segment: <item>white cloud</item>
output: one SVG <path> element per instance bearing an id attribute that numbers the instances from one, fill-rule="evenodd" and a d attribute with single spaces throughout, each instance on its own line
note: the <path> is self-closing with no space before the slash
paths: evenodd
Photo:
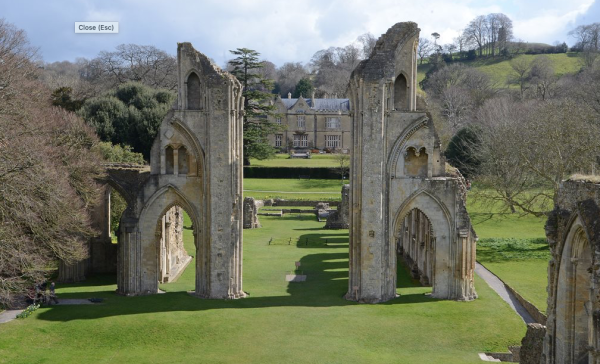
<path id="1" fill-rule="evenodd" d="M 50 61 L 74 58 L 78 56 L 93 57 L 102 50 L 109 50 L 122 43 L 151 44 L 174 54 L 177 42 L 190 41 L 198 49 L 221 64 L 230 57 L 228 50 L 240 47 L 256 49 L 267 59 L 279 65 L 292 61 L 308 62 L 316 51 L 333 46 L 344 46 L 356 40 L 359 35 L 369 32 L 378 37 L 394 24 L 401 21 L 416 21 L 422 30 L 421 36 L 428 37 L 434 32 L 441 33 L 440 44 L 450 43 L 474 17 L 493 12 L 503 12 L 513 20 L 517 37 L 533 42 L 549 42 L 566 39 L 566 34 L 576 17 L 586 12 L 594 0 L 495 0 L 438 0 L 417 2 L 405 0 L 306 0 L 299 2 L 276 0 L 211 0 L 199 1 L 171 0 L 123 0 L 119 1 L 89 0 L 75 2 L 68 0 L 23 0 L 3 3 L 3 16 L 28 32 L 34 44 L 42 46 L 43 56 Z M 74 36 L 73 22 L 82 20 L 115 20 L 120 22 L 120 34 L 116 36 Z"/>

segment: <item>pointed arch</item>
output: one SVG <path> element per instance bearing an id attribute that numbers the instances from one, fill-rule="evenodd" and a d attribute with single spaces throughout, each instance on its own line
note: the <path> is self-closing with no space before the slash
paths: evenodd
<path id="1" fill-rule="evenodd" d="M 439 274 L 442 272 L 452 272 L 454 268 L 454 262 L 448 257 L 452 257 L 452 250 L 455 249 L 453 242 L 454 238 L 454 231 L 451 221 L 451 216 L 450 212 L 444 203 L 428 191 L 424 189 L 420 189 L 409 196 L 401 205 L 397 210 L 392 223 L 389 239 L 391 243 L 390 256 L 391 261 L 396 262 L 393 267 L 395 270 L 397 263 L 396 259 L 397 245 L 400 237 L 402 224 L 406 215 L 412 210 L 417 209 L 427 216 L 431 225 L 431 234 L 434 238 L 431 245 L 431 252 L 432 256 L 429 260 L 429 268 L 431 277 L 427 277 L 432 286 L 432 297 L 446 299 L 450 298 L 453 293 L 450 290 L 453 285 L 451 281 L 454 275 L 452 274 Z"/>
<path id="2" fill-rule="evenodd" d="M 421 129 L 429 127 L 429 118 L 424 115 L 416 120 L 408 126 L 396 140 L 389 155 L 387 162 L 387 171 L 389 171 L 389 175 L 394 178 L 403 174 L 404 170 L 404 160 L 403 155 L 406 151 L 408 143 L 411 137 Z M 409 145 L 419 150 L 423 147 L 430 151 L 431 147 L 432 146 L 411 144 Z"/>
<path id="3" fill-rule="evenodd" d="M 568 226 L 568 232 L 560 243 L 559 251 L 558 272 L 555 285 L 554 304 L 556 314 L 554 330 L 555 343 L 555 362 L 572 363 L 587 362 L 589 354 L 589 330 L 592 325 L 592 301 L 591 292 L 592 282 L 591 271 L 593 260 L 593 254 L 588 233 L 580 215 L 576 213 L 571 216 Z"/>
<path id="4" fill-rule="evenodd" d="M 195 71 L 191 71 L 188 75 L 186 79 L 186 84 L 187 110 L 199 110 L 203 109 L 203 97 L 201 87 L 201 82 L 199 76 Z"/>
<path id="5" fill-rule="evenodd" d="M 193 176 L 195 175 L 200 176 L 204 176 L 204 151 L 199 141 L 196 136 L 185 123 L 175 117 L 171 122 L 175 130 L 183 137 L 187 150 L 187 151 L 194 159 L 189 161 L 190 169 L 187 175 Z"/>
<path id="6" fill-rule="evenodd" d="M 409 79 L 404 71 L 401 71 L 397 76 L 394 81 L 394 109 L 398 111 L 403 110 L 409 110 Z"/>

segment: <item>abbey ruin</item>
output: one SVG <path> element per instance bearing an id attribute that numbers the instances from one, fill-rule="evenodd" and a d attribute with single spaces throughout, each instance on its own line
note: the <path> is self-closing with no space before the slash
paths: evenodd
<path id="1" fill-rule="evenodd" d="M 432 297 L 459 300 L 471 300 L 477 297 L 473 282 L 476 248 L 476 237 L 466 211 L 466 190 L 464 180 L 460 175 L 450 176 L 446 173 L 445 162 L 431 116 L 417 97 L 417 65 L 416 52 L 419 36 L 417 23 L 397 23 L 378 40 L 370 58 L 360 63 L 352 74 L 349 87 L 353 121 L 353 147 L 352 151 L 350 209 L 350 273 L 348 299 L 371 303 L 387 301 L 396 297 L 397 254 L 403 255 L 424 284 L 433 285 Z"/>
<path id="2" fill-rule="evenodd" d="M 473 281 L 476 237 L 465 209 L 465 184 L 459 173 L 448 175 L 438 139 L 430 116 L 416 95 L 416 52 L 419 30 L 415 23 L 398 23 L 380 38 L 370 58 L 362 62 L 353 73 L 349 87 L 351 106 L 353 146 L 349 203 L 350 247 L 349 290 L 345 298 L 370 303 L 383 302 L 396 297 L 396 278 L 397 254 L 401 255 L 422 283 L 433 287 L 432 297 L 457 300 L 473 300 L 476 296 Z M 106 183 L 124 197 L 128 206 L 121 219 L 117 258 L 118 292 L 125 295 L 157 294 L 159 282 L 168 282 L 178 275 L 190 259 L 189 254 L 196 257 L 196 295 L 205 298 L 238 298 L 246 296 L 242 289 L 242 226 L 257 227 L 258 223 L 242 215 L 242 123 L 243 105 L 240 83 L 231 75 L 219 69 L 188 43 L 179 43 L 178 48 L 178 95 L 176 104 L 163 121 L 151 152 L 150 170 L 124 166 L 109 166 Z M 69 267 L 61 266 L 61 279 L 65 281 L 81 280 L 87 271 L 108 271 L 112 269 L 97 262 L 114 260 L 114 250 L 107 238 L 109 201 L 104 201 L 104 206 L 97 206 L 97 225 L 104 234 L 90 245 L 92 256 L 89 261 Z M 180 242 L 183 209 L 192 220 L 196 252 L 186 252 Z"/>
<path id="3" fill-rule="evenodd" d="M 600 185 L 582 179 L 563 182 L 555 207 L 546 224 L 546 232 L 552 255 L 548 268 L 548 303 L 546 329 L 541 362 L 550 364 L 600 363 Z"/>

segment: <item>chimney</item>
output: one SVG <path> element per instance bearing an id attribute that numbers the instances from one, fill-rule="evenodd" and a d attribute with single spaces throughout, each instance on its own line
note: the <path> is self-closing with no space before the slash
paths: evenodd
<path id="1" fill-rule="evenodd" d="M 291 99 L 291 92 L 288 92 L 288 99 Z"/>

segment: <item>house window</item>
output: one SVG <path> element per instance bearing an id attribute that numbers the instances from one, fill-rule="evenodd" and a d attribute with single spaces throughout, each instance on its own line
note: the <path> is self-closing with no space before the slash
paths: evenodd
<path id="1" fill-rule="evenodd" d="M 306 124 L 305 120 L 305 116 L 297 116 L 297 123 L 298 129 L 305 129 Z"/>
<path id="2" fill-rule="evenodd" d="M 276 134 L 275 137 L 275 147 L 281 147 L 282 143 L 283 134 Z"/>
<path id="3" fill-rule="evenodd" d="M 341 137 L 338 135 L 327 135 L 325 136 L 326 142 L 326 147 L 329 148 L 337 148 L 341 147 Z"/>
<path id="4" fill-rule="evenodd" d="M 282 122 L 281 117 L 277 117 L 275 120 L 275 122 L 277 125 L 281 125 Z"/>
<path id="5" fill-rule="evenodd" d="M 305 134 L 301 135 L 296 134 L 294 137 L 293 143 L 294 147 L 298 148 L 299 147 L 308 147 L 308 135 Z"/>
<path id="6" fill-rule="evenodd" d="M 326 118 L 326 128 L 329 129 L 336 129 L 340 128 L 340 119 L 336 117 L 330 117 Z"/>

